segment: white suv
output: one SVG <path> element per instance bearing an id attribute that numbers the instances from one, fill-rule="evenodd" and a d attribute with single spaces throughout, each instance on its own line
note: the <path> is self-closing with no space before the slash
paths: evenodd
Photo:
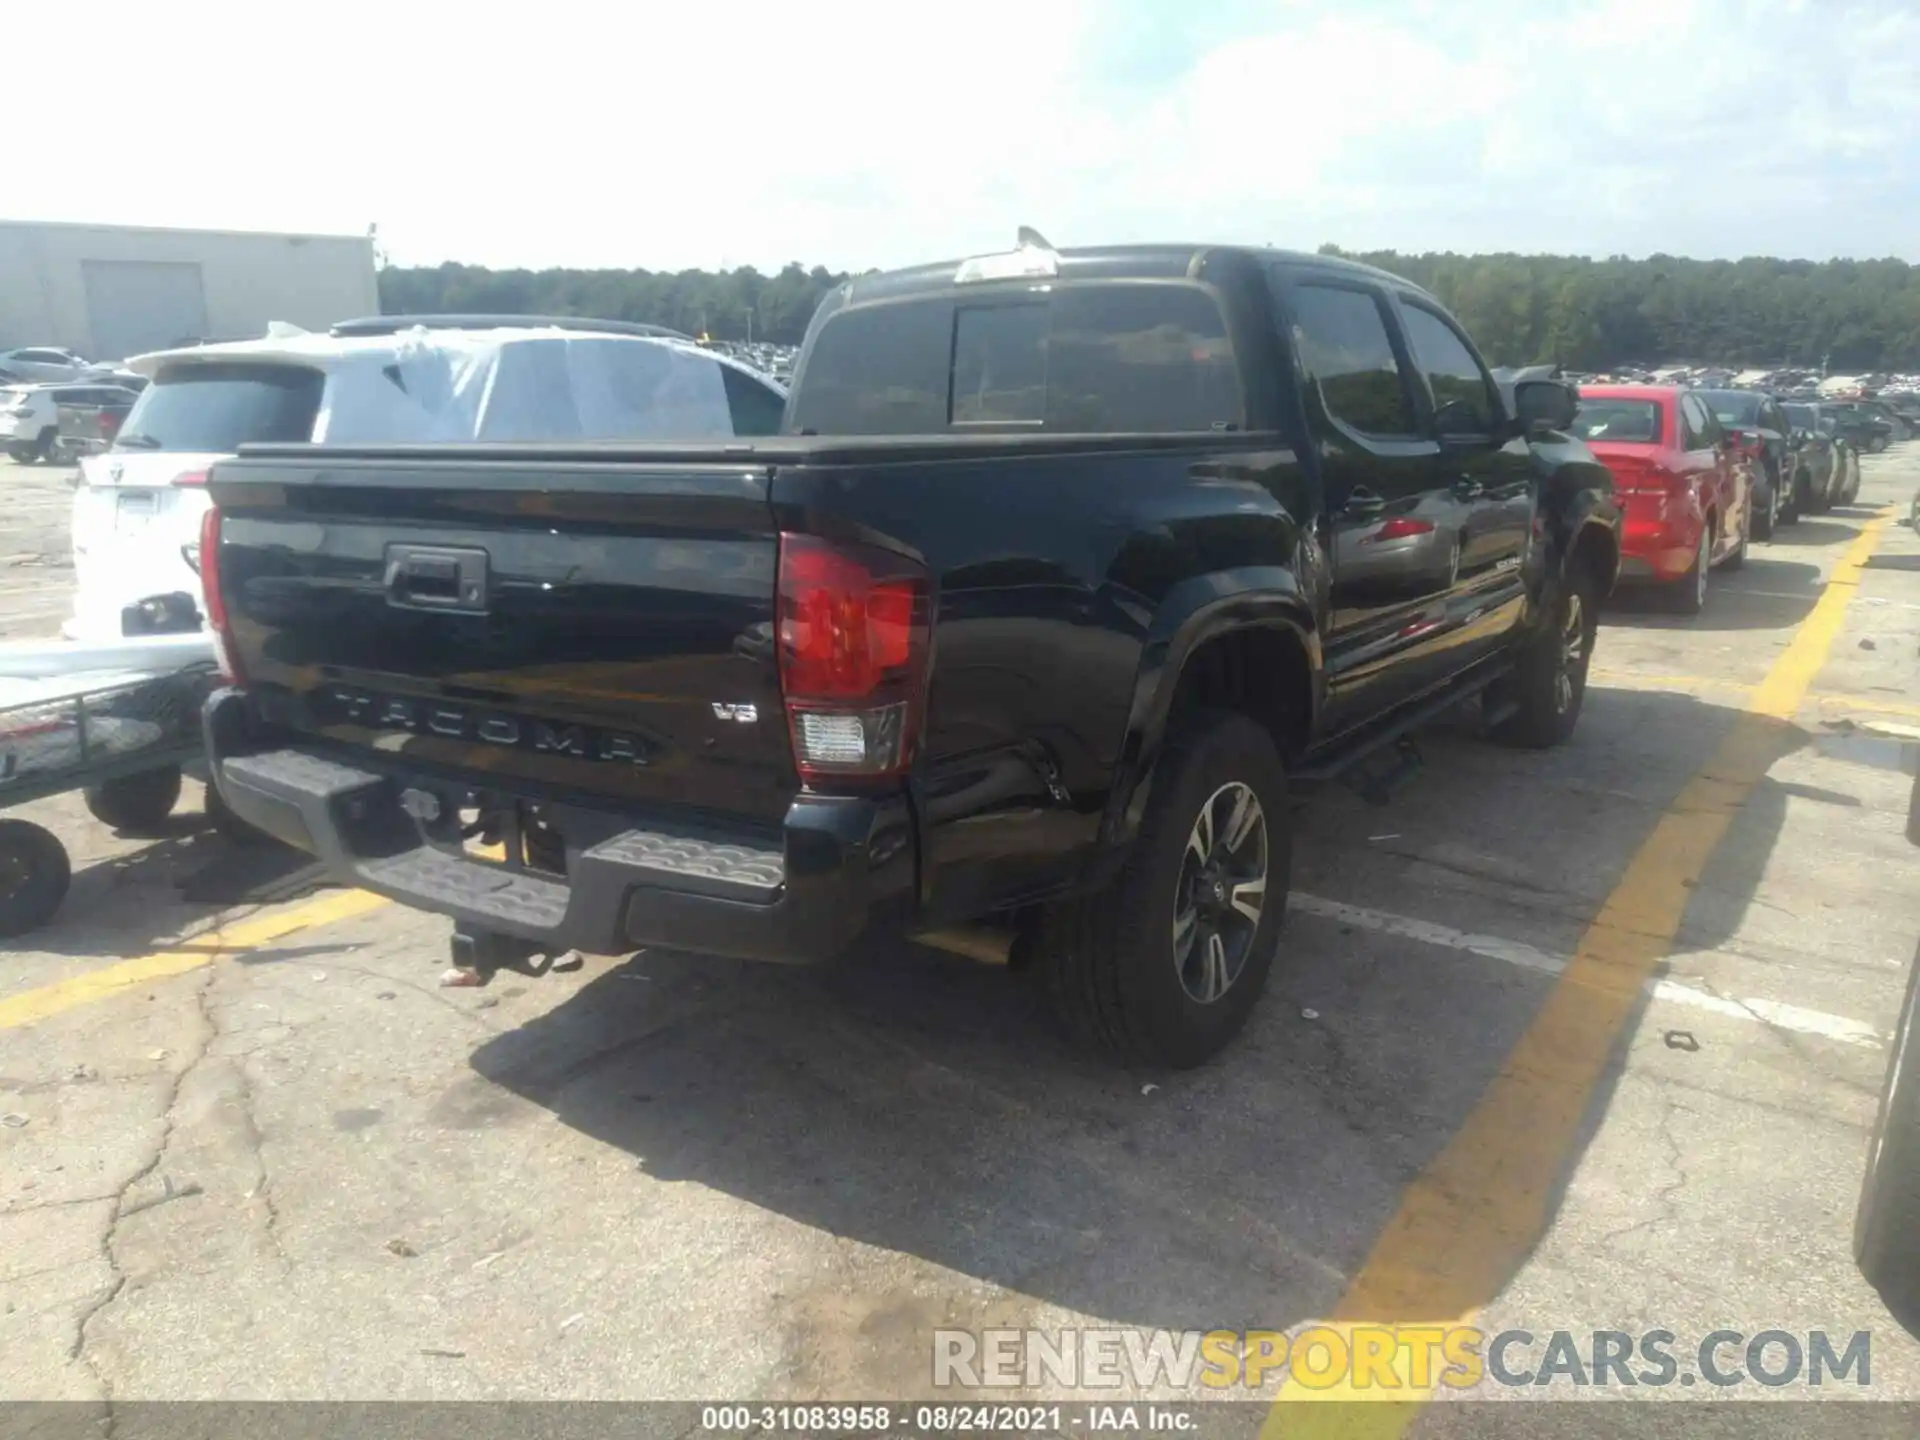
<path id="1" fill-rule="evenodd" d="M 32 347 L 0 352 L 0 380 L 19 382 L 41 383 L 75 380 L 101 368 L 68 350 L 49 347 Z"/>
<path id="2" fill-rule="evenodd" d="M 784 409 L 785 390 L 746 366 L 657 327 L 573 319 L 465 317 L 395 317 L 343 323 L 324 336 L 279 326 L 265 339 L 207 345 L 135 357 L 127 367 L 151 378 L 107 453 L 83 459 L 72 517 L 76 602 L 64 634 L 92 641 L 199 625 L 198 543 L 208 469 L 248 443 L 551 442 L 634 439 L 710 439 L 778 433 Z"/>
<path id="3" fill-rule="evenodd" d="M 134 399 L 134 390 L 104 381 L 85 384 L 37 384 L 0 387 L 0 447 L 19 464 L 52 459 L 58 425 L 57 406 L 61 403 L 99 404 L 116 400 L 123 404 Z"/>

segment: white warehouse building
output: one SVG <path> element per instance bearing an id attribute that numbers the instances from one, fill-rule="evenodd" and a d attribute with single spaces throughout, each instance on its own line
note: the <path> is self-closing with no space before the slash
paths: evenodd
<path id="1" fill-rule="evenodd" d="M 0 350 L 39 345 L 67 348 L 95 360 L 113 360 L 194 340 L 258 337 L 272 320 L 319 330 L 337 321 L 380 313 L 371 236 L 312 235 L 0 221 Z"/>

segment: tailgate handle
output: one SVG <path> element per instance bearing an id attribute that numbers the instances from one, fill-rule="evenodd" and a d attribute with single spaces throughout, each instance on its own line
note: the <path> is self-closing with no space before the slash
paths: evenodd
<path id="1" fill-rule="evenodd" d="M 488 600 L 488 557 L 484 549 L 390 545 L 386 551 L 385 584 L 388 604 L 405 608 L 485 613 Z"/>

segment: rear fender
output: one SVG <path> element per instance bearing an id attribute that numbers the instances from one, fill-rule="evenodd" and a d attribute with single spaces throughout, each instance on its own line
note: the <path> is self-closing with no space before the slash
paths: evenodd
<path id="1" fill-rule="evenodd" d="M 1537 612 L 1544 595 L 1564 581 L 1574 560 L 1593 566 L 1601 599 L 1611 593 L 1618 578 L 1622 512 L 1615 494 L 1612 472 L 1591 457 L 1560 459 L 1541 480 L 1533 534 L 1538 558 L 1529 575 L 1529 607 Z"/>
<path id="2" fill-rule="evenodd" d="M 1321 638 L 1314 607 L 1292 572 L 1280 567 L 1251 567 L 1193 577 L 1172 589 L 1156 612 L 1144 646 L 1131 708 L 1128 731 L 1102 823 L 1103 848 L 1109 852 L 1129 842 L 1137 831 L 1150 793 L 1155 768 L 1163 752 L 1174 704 L 1189 662 L 1206 644 L 1242 630 L 1270 631 L 1290 635 L 1305 655 L 1308 674 L 1306 728 L 1310 735 L 1322 700 L 1323 676 Z"/>

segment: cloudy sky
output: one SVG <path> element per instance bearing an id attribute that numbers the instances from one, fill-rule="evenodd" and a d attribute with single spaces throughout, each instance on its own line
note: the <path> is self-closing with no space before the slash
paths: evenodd
<path id="1" fill-rule="evenodd" d="M 1238 240 L 1293 246 L 1649 254 L 1920 257 L 1920 0 L 1425 0 L 818 0 L 505 4 L 338 0 L 292 8 L 220 0 L 93 1 L 84 63 L 12 67 L 5 109 L 15 118 L 74 115 L 70 133 L 114 142 L 58 155 L 57 182 L 10 191 L 5 218 L 378 233 L 394 262 L 548 266 L 891 265 L 1005 247 L 1023 222 L 1062 244 L 1144 239 Z M 36 170 L 15 150 L 16 179 Z"/>

